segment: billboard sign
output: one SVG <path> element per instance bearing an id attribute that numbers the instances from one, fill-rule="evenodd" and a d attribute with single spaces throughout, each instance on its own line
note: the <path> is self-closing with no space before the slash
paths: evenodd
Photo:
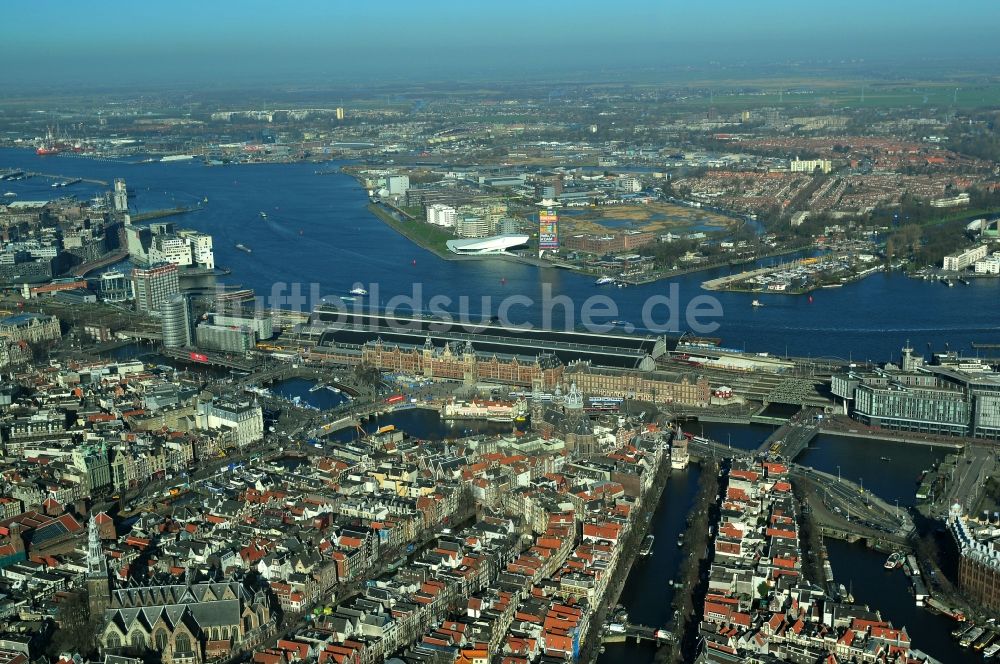
<path id="1" fill-rule="evenodd" d="M 550 209 L 539 213 L 539 250 L 557 250 L 559 246 L 558 240 L 557 215 L 555 211 Z"/>

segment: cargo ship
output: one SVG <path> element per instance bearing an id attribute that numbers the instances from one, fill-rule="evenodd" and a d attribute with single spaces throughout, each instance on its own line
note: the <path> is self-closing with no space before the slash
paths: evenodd
<path id="1" fill-rule="evenodd" d="M 933 597 L 929 597 L 926 601 L 926 606 L 930 608 L 932 611 L 936 611 L 959 622 L 965 621 L 965 615 L 962 611 L 953 608 L 945 604 L 939 600 Z M 955 634 L 953 631 L 953 636 L 958 637 L 969 629 L 967 628 L 959 628 Z"/>
<path id="2" fill-rule="evenodd" d="M 60 149 L 53 145 L 48 145 L 46 146 L 41 146 L 36 149 L 36 155 L 42 156 L 55 155 L 60 153 Z"/>

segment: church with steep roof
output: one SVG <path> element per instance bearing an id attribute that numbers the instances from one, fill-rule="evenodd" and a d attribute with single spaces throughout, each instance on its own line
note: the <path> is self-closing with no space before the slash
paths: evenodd
<path id="1" fill-rule="evenodd" d="M 189 569 L 182 584 L 172 578 L 167 582 L 131 583 L 125 587 L 113 588 L 100 540 L 99 523 L 92 517 L 89 523 L 87 584 L 91 617 L 104 616 L 98 631 L 98 641 L 104 654 L 116 655 L 121 654 L 140 655 L 150 652 L 158 653 L 162 664 L 198 664 L 256 646 L 273 633 L 277 618 L 272 611 L 270 594 L 263 588 L 255 588 L 242 579 L 196 582 L 194 571 Z"/>
<path id="2" fill-rule="evenodd" d="M 137 586 L 112 590 L 100 639 L 103 650 L 108 653 L 152 650 L 160 653 L 163 664 L 195 664 L 256 645 L 270 633 L 273 626 L 269 596 L 265 590 L 253 590 L 241 581 L 209 582 L 193 583 L 189 581 L 182 584 Z"/>

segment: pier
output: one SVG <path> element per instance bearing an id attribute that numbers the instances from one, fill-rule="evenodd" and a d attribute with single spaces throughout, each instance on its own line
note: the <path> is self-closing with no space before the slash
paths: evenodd
<path id="1" fill-rule="evenodd" d="M 49 174 L 38 172 L 29 172 L 24 174 L 27 177 L 36 177 L 56 180 L 81 182 L 103 186 L 109 186 L 109 182 L 93 178 L 87 178 L 72 176 L 53 174 Z"/>

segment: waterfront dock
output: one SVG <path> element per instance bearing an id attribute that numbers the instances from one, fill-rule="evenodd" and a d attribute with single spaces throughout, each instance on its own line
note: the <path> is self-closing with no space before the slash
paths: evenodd
<path id="1" fill-rule="evenodd" d="M 69 182 L 70 181 L 87 183 L 105 187 L 109 186 L 109 182 L 94 178 L 88 178 L 55 174 L 51 174 L 39 172 L 28 172 L 24 174 L 27 177 L 35 177 L 52 180 Z"/>

